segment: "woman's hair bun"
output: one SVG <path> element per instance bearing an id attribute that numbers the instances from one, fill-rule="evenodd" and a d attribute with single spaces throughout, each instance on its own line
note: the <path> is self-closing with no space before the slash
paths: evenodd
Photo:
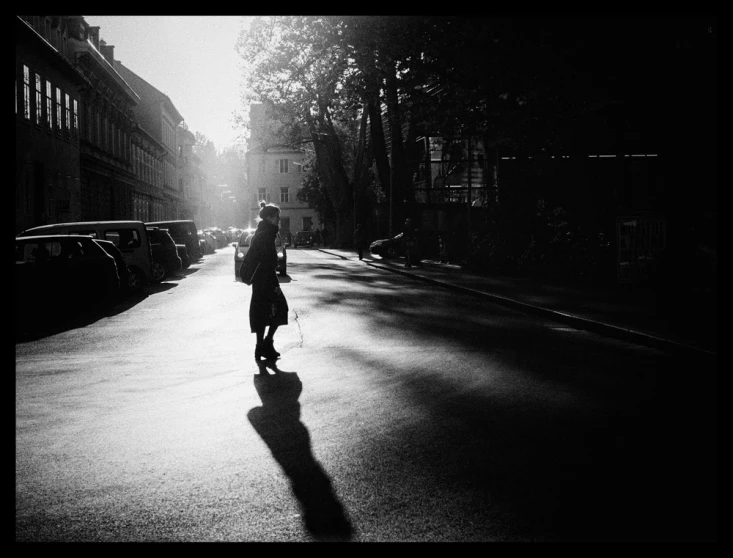
<path id="1" fill-rule="evenodd" d="M 261 201 L 260 203 L 260 207 L 262 208 L 266 207 L 266 203 L 265 201 Z"/>

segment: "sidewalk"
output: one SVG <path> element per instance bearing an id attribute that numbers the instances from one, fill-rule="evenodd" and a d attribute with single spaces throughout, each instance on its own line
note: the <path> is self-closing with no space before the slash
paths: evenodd
<path id="1" fill-rule="evenodd" d="M 482 297 L 519 310 L 559 321 L 574 327 L 669 351 L 677 351 L 717 357 L 717 306 L 711 298 L 702 297 L 693 303 L 683 300 L 677 316 L 658 316 L 655 293 L 649 289 L 637 288 L 627 291 L 617 288 L 553 284 L 530 279 L 513 278 L 501 276 L 484 276 L 466 272 L 459 266 L 424 260 L 422 268 L 405 269 L 403 259 L 380 259 L 370 254 L 363 259 L 365 264 L 405 275 L 446 288 Z M 322 252 L 350 260 L 359 260 L 353 250 L 320 248 Z M 683 302 L 688 302 L 683 312 L 682 307 Z"/>

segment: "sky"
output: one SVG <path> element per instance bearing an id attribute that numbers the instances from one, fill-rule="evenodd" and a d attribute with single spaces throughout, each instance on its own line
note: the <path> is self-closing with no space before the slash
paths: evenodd
<path id="1" fill-rule="evenodd" d="M 240 16 L 108 16 L 85 16 L 84 20 L 91 26 L 99 26 L 100 39 L 114 47 L 114 58 L 169 97 L 192 133 L 200 132 L 209 138 L 219 150 L 241 142 L 242 130 L 234 130 L 233 113 L 240 112 L 245 108 L 240 100 L 241 60 L 234 48 L 240 32 L 248 18 Z"/>

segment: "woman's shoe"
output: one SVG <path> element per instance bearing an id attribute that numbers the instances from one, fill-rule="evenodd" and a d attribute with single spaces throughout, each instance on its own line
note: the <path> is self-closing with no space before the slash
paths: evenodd
<path id="1" fill-rule="evenodd" d="M 263 341 L 261 353 L 264 358 L 273 360 L 280 357 L 280 353 L 275 350 L 274 347 L 273 340 L 268 340 L 266 339 Z"/>

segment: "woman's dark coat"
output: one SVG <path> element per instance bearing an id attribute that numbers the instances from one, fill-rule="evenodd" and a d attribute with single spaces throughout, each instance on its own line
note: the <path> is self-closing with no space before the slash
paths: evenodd
<path id="1" fill-rule="evenodd" d="M 280 289 L 277 274 L 277 256 L 275 241 L 279 227 L 263 220 L 259 224 L 251 242 L 247 257 L 252 266 L 260 265 L 252 280 L 252 294 L 249 313 L 251 332 L 261 331 L 267 326 L 279 326 L 288 324 L 288 307 L 287 302 Z"/>

